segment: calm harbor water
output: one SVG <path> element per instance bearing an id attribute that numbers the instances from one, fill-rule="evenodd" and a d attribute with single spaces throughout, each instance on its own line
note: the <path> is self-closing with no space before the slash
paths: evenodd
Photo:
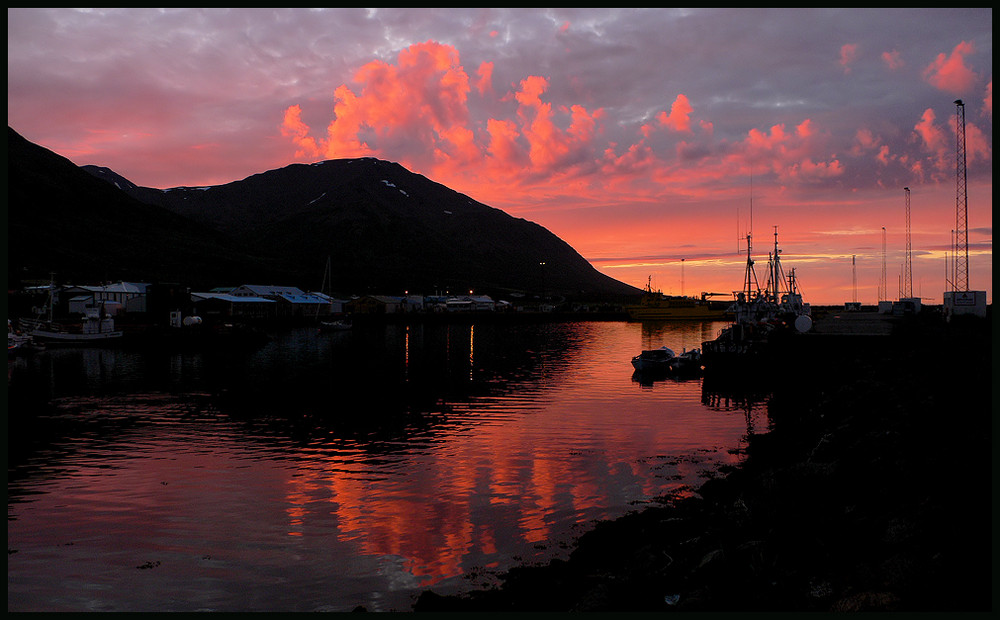
<path id="1" fill-rule="evenodd" d="M 637 381 L 628 360 L 641 349 L 667 345 L 679 352 L 715 335 L 722 323 L 578 323 L 375 326 L 324 335 L 311 328 L 286 329 L 257 351 L 135 351 L 115 349 L 51 350 L 9 362 L 8 611 L 347 611 L 361 605 L 370 611 L 409 610 L 422 589 L 451 593 L 490 585 L 508 567 L 568 556 L 572 540 L 600 519 L 617 517 L 663 494 L 696 485 L 721 464 L 735 462 L 748 433 L 767 429 L 764 405 L 745 406 L 705 390 L 702 379 Z"/>

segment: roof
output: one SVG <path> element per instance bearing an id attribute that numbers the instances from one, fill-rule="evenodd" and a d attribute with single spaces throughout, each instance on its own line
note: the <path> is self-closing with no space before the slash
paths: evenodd
<path id="1" fill-rule="evenodd" d="M 232 291 L 235 292 L 241 290 L 250 292 L 255 295 L 261 297 L 275 297 L 292 304 L 329 304 L 331 300 L 327 297 L 318 293 L 307 293 L 296 287 L 289 287 L 266 285 L 243 285 Z"/>
<path id="2" fill-rule="evenodd" d="M 232 290 L 245 290 L 261 297 L 270 296 L 291 296 L 302 295 L 305 293 L 297 287 L 269 285 L 260 285 L 246 284 L 238 287 Z"/>
<path id="3" fill-rule="evenodd" d="M 200 299 L 204 300 L 215 299 L 232 303 L 276 303 L 275 300 L 252 296 L 236 296 L 226 293 L 202 292 L 192 292 L 191 297 L 193 301 Z"/>

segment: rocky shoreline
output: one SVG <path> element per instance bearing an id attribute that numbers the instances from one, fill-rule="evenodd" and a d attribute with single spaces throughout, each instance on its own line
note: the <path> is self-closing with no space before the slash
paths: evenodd
<path id="1" fill-rule="evenodd" d="M 992 611 L 992 318 L 943 322 L 935 317 L 917 317 L 897 324 L 890 335 L 875 337 L 825 336 L 798 339 L 782 352 L 786 363 L 772 380 L 768 408 L 772 429 L 749 440 L 745 461 L 703 484 L 691 498 L 663 498 L 662 504 L 600 524 L 579 539 L 569 559 L 508 570 L 497 588 L 448 597 L 425 591 L 414 604 L 414 611 L 645 611 L 864 611 L 987 612 Z"/>

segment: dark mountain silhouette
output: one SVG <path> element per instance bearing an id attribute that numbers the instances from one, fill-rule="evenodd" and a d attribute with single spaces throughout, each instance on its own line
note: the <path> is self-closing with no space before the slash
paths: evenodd
<path id="1" fill-rule="evenodd" d="M 65 280 L 169 280 L 201 287 L 250 283 L 288 284 L 316 290 L 320 286 L 327 257 L 331 258 L 334 291 L 343 293 L 464 291 L 572 295 L 592 298 L 636 294 L 639 290 L 599 273 L 570 246 L 542 227 L 482 204 L 393 163 L 367 158 L 294 165 L 254 175 L 241 181 L 205 188 L 182 187 L 165 190 L 140 187 L 105 167 L 80 166 L 24 139 L 9 127 L 9 275 L 12 285 L 23 278 L 46 278 L 52 270 Z"/>
<path id="2" fill-rule="evenodd" d="M 567 244 L 541 226 L 490 207 L 391 162 L 364 157 L 294 165 L 254 175 L 240 181 L 204 188 L 183 187 L 166 190 L 136 187 L 119 176 L 91 169 L 143 202 L 157 205 L 226 233 L 261 252 L 301 265 L 313 274 L 320 274 L 327 256 L 331 257 L 335 290 L 397 292 L 403 290 L 423 291 L 472 289 L 483 291 L 599 295 L 636 294 L 638 290 L 601 274 Z"/>
<path id="3" fill-rule="evenodd" d="M 65 158 L 26 140 L 8 127 L 8 285 L 15 288 L 23 280 L 47 280 L 53 271 L 60 281 L 93 282 L 104 280 L 167 281 L 203 286 L 278 276 L 288 272 L 253 253 L 244 251 L 228 236 L 157 206 L 145 204 L 89 174 Z"/>

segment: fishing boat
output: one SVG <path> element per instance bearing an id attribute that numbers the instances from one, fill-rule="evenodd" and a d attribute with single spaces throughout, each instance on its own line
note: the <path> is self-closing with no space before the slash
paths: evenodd
<path id="1" fill-rule="evenodd" d="M 733 317 L 732 323 L 721 330 L 714 340 L 703 342 L 702 349 L 705 368 L 747 368 L 772 361 L 771 357 L 773 340 L 791 334 L 808 332 L 812 327 L 810 304 L 804 303 L 793 268 L 786 279 L 781 263 L 777 237 L 777 227 L 775 227 L 774 251 L 769 256 L 767 284 L 763 290 L 759 287 L 751 254 L 751 234 L 747 235 L 747 261 L 742 291 L 734 292 L 735 300 L 730 307 Z"/>
<path id="2" fill-rule="evenodd" d="M 79 323 L 64 323 L 47 320 L 35 319 L 20 319 L 19 323 L 26 334 L 36 341 L 49 344 L 78 345 L 94 345 L 107 344 L 120 340 L 123 336 L 123 332 L 115 329 L 114 320 L 111 316 L 103 316 L 98 312 L 88 312 Z"/>
<path id="3" fill-rule="evenodd" d="M 86 308 L 81 319 L 77 321 L 56 321 L 53 317 L 53 297 L 54 285 L 50 285 L 46 308 L 35 319 L 23 318 L 18 320 L 22 332 L 36 342 L 55 345 L 86 345 L 95 346 L 114 343 L 122 339 L 123 332 L 115 329 L 114 319 L 104 312 L 103 303 L 94 308 Z"/>
<path id="4" fill-rule="evenodd" d="M 653 291 L 650 279 L 642 296 L 637 304 L 627 305 L 625 309 L 631 321 L 653 320 L 723 320 L 731 317 L 727 302 L 713 300 L 709 298 L 722 294 L 718 293 L 703 292 L 700 297 L 665 295 L 660 291 Z"/>

